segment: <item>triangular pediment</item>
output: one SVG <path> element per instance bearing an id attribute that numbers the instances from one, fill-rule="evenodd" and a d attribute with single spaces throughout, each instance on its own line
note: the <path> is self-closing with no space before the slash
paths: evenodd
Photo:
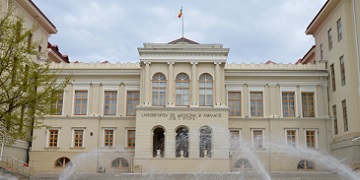
<path id="1" fill-rule="evenodd" d="M 184 37 L 180 37 L 182 38 L 179 38 L 168 43 L 169 44 L 200 44 L 196 42 L 191 40 Z"/>

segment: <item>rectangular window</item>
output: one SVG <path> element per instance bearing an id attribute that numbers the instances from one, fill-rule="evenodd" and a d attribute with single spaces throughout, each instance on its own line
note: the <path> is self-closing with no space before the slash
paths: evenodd
<path id="1" fill-rule="evenodd" d="M 336 90 L 335 75 L 334 64 L 331 64 L 330 67 L 331 83 L 332 85 L 332 90 L 335 91 Z"/>
<path id="2" fill-rule="evenodd" d="M 344 128 L 344 132 L 348 131 L 348 126 L 347 113 L 346 100 L 343 100 L 342 102 L 343 116 Z"/>
<path id="3" fill-rule="evenodd" d="M 63 102 L 63 92 L 58 92 L 54 95 L 57 96 L 57 101 L 55 101 L 52 105 L 51 110 L 51 114 L 54 115 L 60 115 L 62 114 Z"/>
<path id="4" fill-rule="evenodd" d="M 295 117 L 295 92 L 282 92 L 282 100 L 283 116 L 286 117 Z"/>
<path id="5" fill-rule="evenodd" d="M 228 95 L 228 102 L 230 111 L 229 114 L 231 116 L 241 116 L 241 93 L 239 92 L 229 92 Z"/>
<path id="6" fill-rule="evenodd" d="M 337 116 L 336 105 L 333 105 L 332 110 L 333 110 L 333 114 L 334 128 L 334 134 L 337 135 L 338 133 L 338 127 Z"/>
<path id="7" fill-rule="evenodd" d="M 262 149 L 264 147 L 263 144 L 263 130 L 252 130 L 253 136 L 253 148 L 258 149 Z"/>
<path id="8" fill-rule="evenodd" d="M 230 148 L 233 149 L 238 149 L 240 144 L 240 135 L 239 130 L 230 130 Z"/>
<path id="9" fill-rule="evenodd" d="M 309 148 L 315 149 L 316 147 L 316 131 L 314 130 L 308 130 L 304 131 L 306 132 L 306 147 Z"/>
<path id="10" fill-rule="evenodd" d="M 127 147 L 130 148 L 135 148 L 135 130 L 127 130 Z"/>
<path id="11" fill-rule="evenodd" d="M 139 106 L 139 100 L 140 92 L 138 91 L 128 91 L 127 94 L 127 115 L 130 116 L 135 116 L 136 114 L 135 109 L 138 104 Z"/>
<path id="12" fill-rule="evenodd" d="M 251 116 L 258 117 L 262 117 L 263 115 L 263 93 L 261 92 L 250 92 L 250 104 Z"/>
<path id="13" fill-rule="evenodd" d="M 332 29 L 329 29 L 328 32 L 328 43 L 329 49 L 330 51 L 333 47 L 332 34 Z"/>
<path id="14" fill-rule="evenodd" d="M 340 64 L 341 76 L 341 84 L 343 87 L 346 83 L 345 76 L 345 70 L 344 61 L 344 57 L 342 56 L 338 59 L 340 60 Z"/>
<path id="15" fill-rule="evenodd" d="M 303 117 L 315 117 L 314 102 L 314 93 L 312 92 L 302 92 L 302 105 Z"/>
<path id="16" fill-rule="evenodd" d="M 27 41 L 27 50 L 31 50 L 32 46 L 31 48 L 32 44 L 32 41 L 33 35 L 31 32 L 28 36 Z"/>
<path id="17" fill-rule="evenodd" d="M 338 41 L 341 41 L 342 39 L 342 27 L 341 20 L 340 18 L 337 22 L 337 29 Z"/>
<path id="18" fill-rule="evenodd" d="M 287 144 L 286 144 L 287 146 L 285 147 L 290 148 L 296 148 L 297 146 L 297 141 L 296 137 L 297 135 L 297 131 L 295 130 L 286 130 L 286 136 Z"/>
<path id="19" fill-rule="evenodd" d="M 116 115 L 117 103 L 117 91 L 105 91 L 104 110 L 104 115 L 114 115 L 112 116 Z"/>
<path id="20" fill-rule="evenodd" d="M 324 57 L 323 56 L 323 44 L 320 44 L 320 58 L 322 61 Z"/>
<path id="21" fill-rule="evenodd" d="M 105 129 L 104 132 L 104 147 L 113 147 L 114 145 L 114 129 Z"/>
<path id="22" fill-rule="evenodd" d="M 73 114 L 78 115 L 86 115 L 87 113 L 87 106 L 88 96 L 88 92 L 86 91 L 75 91 L 75 113 Z"/>
<path id="23" fill-rule="evenodd" d="M 57 129 L 50 129 L 49 131 L 48 129 L 49 135 L 49 142 L 48 147 L 53 148 L 59 147 L 58 146 L 58 140 L 59 130 Z"/>
<path id="24" fill-rule="evenodd" d="M 80 148 L 84 147 L 84 129 L 73 129 L 73 147 L 76 148 Z"/>

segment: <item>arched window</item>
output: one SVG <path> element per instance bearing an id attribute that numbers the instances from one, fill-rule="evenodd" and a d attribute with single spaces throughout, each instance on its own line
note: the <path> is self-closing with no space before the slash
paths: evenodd
<path id="1" fill-rule="evenodd" d="M 299 161 L 298 166 L 297 164 L 297 169 L 305 169 L 303 170 L 310 169 L 315 169 L 315 165 L 314 165 L 313 161 L 309 160 L 305 160 L 307 159 Z"/>
<path id="2" fill-rule="evenodd" d="M 204 74 L 202 74 L 199 78 L 199 105 L 204 106 L 210 106 L 212 105 L 213 95 L 213 79 L 211 75 L 206 73 Z"/>
<path id="3" fill-rule="evenodd" d="M 71 162 L 72 161 L 68 158 L 66 157 L 62 157 L 56 160 L 54 165 L 56 166 L 54 167 L 67 167 L 72 165 Z"/>
<path id="4" fill-rule="evenodd" d="M 250 161 L 244 158 L 240 158 L 242 159 L 238 159 L 235 164 L 235 168 L 241 169 L 243 170 L 247 170 L 245 169 L 251 170 L 252 168 L 252 166 L 250 162 L 248 162 Z"/>
<path id="5" fill-rule="evenodd" d="M 200 128 L 200 156 L 201 158 L 206 157 L 211 157 L 212 141 L 212 130 L 211 128 L 207 126 L 204 126 Z"/>
<path id="6" fill-rule="evenodd" d="M 177 74 L 176 81 L 176 105 L 189 105 L 189 86 L 190 80 L 189 82 L 189 77 L 187 74 L 183 73 L 182 73 L 178 75 Z"/>
<path id="7" fill-rule="evenodd" d="M 160 73 L 156 73 L 153 77 L 152 82 L 152 105 L 155 106 L 161 106 L 165 105 L 166 91 L 166 78 L 164 74 Z"/>
<path id="8" fill-rule="evenodd" d="M 153 134 L 153 157 L 164 157 L 165 138 L 165 132 L 163 128 L 157 127 L 159 128 L 154 129 Z"/>
<path id="9" fill-rule="evenodd" d="M 125 167 L 129 167 L 128 161 L 126 159 L 122 158 L 116 158 L 116 159 L 112 161 L 112 165 L 110 166 L 115 167 L 121 168 Z"/>
<path id="10" fill-rule="evenodd" d="M 184 127 L 181 127 L 176 130 L 176 157 L 188 157 L 188 150 L 189 140 L 188 133 L 188 129 Z"/>

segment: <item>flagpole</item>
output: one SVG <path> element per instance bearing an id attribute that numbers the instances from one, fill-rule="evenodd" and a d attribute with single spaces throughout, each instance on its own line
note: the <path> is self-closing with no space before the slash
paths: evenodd
<path id="1" fill-rule="evenodd" d="M 182 37 L 184 37 L 184 15 L 182 15 Z"/>

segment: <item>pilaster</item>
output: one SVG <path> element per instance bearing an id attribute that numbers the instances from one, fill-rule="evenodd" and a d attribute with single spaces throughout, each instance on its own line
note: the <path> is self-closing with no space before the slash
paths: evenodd
<path id="1" fill-rule="evenodd" d="M 145 96 L 143 97 L 145 97 L 144 102 L 144 106 L 150 106 L 150 91 L 151 93 L 150 87 L 150 83 L 151 79 L 150 74 L 150 66 L 151 62 L 144 62 L 145 66 L 145 87 L 144 92 Z"/>
<path id="2" fill-rule="evenodd" d="M 192 91 L 191 96 L 191 106 L 195 106 L 199 105 L 197 103 L 197 89 L 198 91 L 197 82 L 197 66 L 198 62 L 190 62 L 192 65 L 192 69 L 191 73 L 192 71 L 191 78 L 191 87 Z"/>
<path id="3" fill-rule="evenodd" d="M 219 106 L 223 105 L 221 103 L 221 83 L 220 85 L 221 81 L 220 66 L 221 62 L 214 62 L 215 66 L 215 89 L 214 87 L 215 93 L 215 106 Z"/>
<path id="4" fill-rule="evenodd" d="M 168 66 L 169 64 L 168 71 L 168 81 L 167 79 L 168 85 L 167 101 L 167 103 L 168 101 L 167 106 L 174 106 L 174 94 L 173 96 L 174 92 L 173 93 L 174 86 L 174 73 L 173 68 L 174 70 L 173 64 L 174 66 L 175 62 L 167 62 Z"/>

